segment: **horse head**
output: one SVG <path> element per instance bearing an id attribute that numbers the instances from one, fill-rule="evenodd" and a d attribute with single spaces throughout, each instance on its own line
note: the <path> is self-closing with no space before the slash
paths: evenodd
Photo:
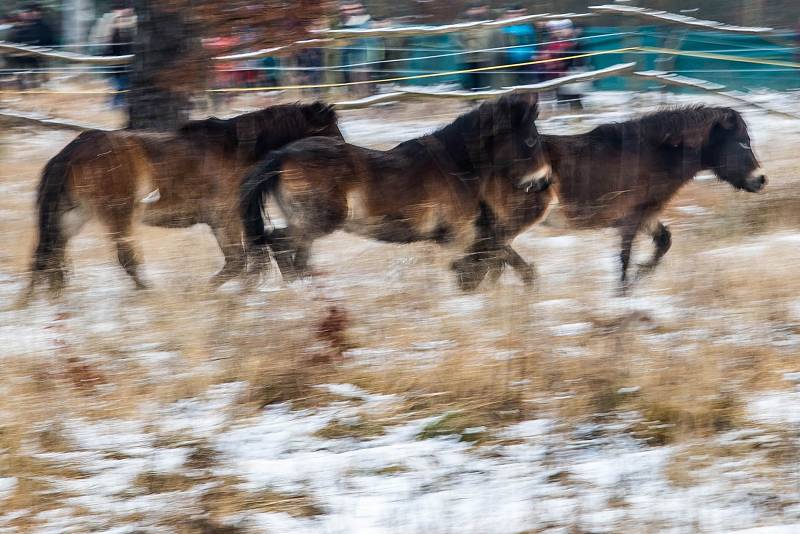
<path id="1" fill-rule="evenodd" d="M 708 138 L 703 148 L 701 159 L 703 166 L 713 171 L 720 179 L 729 183 L 735 187 L 750 192 L 757 192 L 763 189 L 767 182 L 766 176 L 761 171 L 758 161 L 751 147 L 751 142 L 747 127 L 741 115 L 735 110 L 728 108 L 723 108 L 720 112 L 720 116 L 710 128 Z"/>
<path id="2" fill-rule="evenodd" d="M 538 99 L 536 94 L 520 94 L 512 93 L 492 102 L 484 103 L 479 109 L 480 124 L 476 132 L 477 142 L 473 144 L 473 151 L 476 147 L 481 153 L 473 156 L 483 163 L 481 167 L 485 174 L 510 181 L 515 187 L 528 191 L 539 191 L 548 188 L 551 170 L 548 159 L 541 142 L 535 122 L 538 116 Z"/>

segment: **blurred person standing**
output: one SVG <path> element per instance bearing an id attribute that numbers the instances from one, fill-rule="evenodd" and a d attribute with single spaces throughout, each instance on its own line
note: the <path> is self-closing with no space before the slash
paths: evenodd
<path id="1" fill-rule="evenodd" d="M 111 56 L 133 55 L 133 45 L 135 37 L 137 20 L 133 9 L 120 4 L 119 8 L 114 11 L 114 17 L 111 22 L 109 43 L 105 54 Z M 126 93 L 130 87 L 129 67 L 125 64 L 112 67 L 113 71 L 110 77 L 113 86 L 116 92 L 112 99 L 112 107 L 116 108 L 124 106 L 126 102 Z"/>
<path id="2" fill-rule="evenodd" d="M 44 17 L 42 10 L 37 4 L 33 4 L 26 10 L 22 12 L 20 19 L 21 23 L 15 29 L 12 38 L 15 42 L 27 45 L 47 47 L 55 45 L 56 41 L 54 33 Z"/>
<path id="3" fill-rule="evenodd" d="M 0 54 L 0 68 L 4 69 L 0 75 L 0 89 L 6 90 L 10 84 L 12 87 L 16 81 L 13 76 L 8 74 L 9 71 L 14 64 L 16 58 L 11 55 Z M 0 40 L 5 41 L 10 41 L 10 36 L 13 32 L 16 21 L 16 13 L 3 16 L 0 20 Z"/>
<path id="4" fill-rule="evenodd" d="M 343 48 L 341 58 L 343 69 L 343 78 L 346 83 L 367 81 L 366 67 L 358 65 L 367 61 L 367 51 L 370 45 L 370 39 L 362 38 L 353 39 Z M 348 3 L 340 5 L 340 20 L 342 29 L 353 30 L 367 29 L 372 27 L 372 19 L 361 3 Z"/>
<path id="5" fill-rule="evenodd" d="M 571 57 L 582 53 L 582 47 L 577 39 L 578 35 L 569 19 L 551 21 L 547 23 L 548 37 L 549 41 L 542 46 L 537 58 L 548 62 L 537 65 L 543 74 L 542 79 L 549 80 L 584 71 L 586 67 L 583 59 Z M 587 87 L 584 83 L 566 84 L 556 89 L 556 96 L 559 103 L 568 103 L 570 109 L 583 109 L 582 96 Z"/>
<path id="6" fill-rule="evenodd" d="M 523 63 L 533 60 L 536 54 L 536 31 L 533 25 L 528 23 L 523 23 L 514 25 L 501 27 L 501 37 L 499 46 L 505 48 L 504 59 L 507 64 L 514 64 Z M 531 84 L 537 81 L 534 65 L 527 65 L 509 69 L 510 76 L 508 76 L 510 85 L 522 85 Z M 528 11 L 519 5 L 514 5 L 502 16 L 501 20 L 513 19 L 525 16 Z"/>
<path id="7" fill-rule="evenodd" d="M 55 36 L 50 26 L 46 21 L 39 5 L 34 4 L 21 13 L 9 36 L 12 42 L 30 46 L 48 47 L 56 44 Z M 41 71 L 44 63 L 40 57 L 31 55 L 18 55 L 12 61 L 12 68 L 19 69 L 18 82 L 21 89 L 35 88 L 45 81 L 46 77 Z"/>
<path id="8" fill-rule="evenodd" d="M 386 45 L 385 38 L 381 37 L 372 37 L 367 39 L 366 62 L 368 64 L 363 67 L 366 71 L 367 77 L 372 81 L 379 81 L 390 74 L 384 71 L 385 65 L 383 62 L 387 57 L 386 52 Z M 379 21 L 373 21 L 373 28 L 387 28 L 391 27 L 391 21 L 387 20 L 381 20 Z M 370 94 L 376 93 L 377 84 L 368 84 Z"/>
<path id="9" fill-rule="evenodd" d="M 799 17 L 795 29 L 795 44 L 796 46 L 795 51 L 795 55 L 796 61 L 800 62 L 800 19 Z"/>
<path id="10" fill-rule="evenodd" d="M 326 77 L 326 57 L 331 55 L 331 49 L 319 46 L 300 49 L 294 56 L 294 63 L 299 69 L 295 78 L 295 83 L 303 85 L 319 85 L 330 82 Z M 328 19 L 323 17 L 316 20 L 311 24 L 310 28 L 312 32 L 323 32 L 329 29 Z M 322 92 L 322 87 L 309 88 L 309 94 L 315 98 L 319 98 Z"/>
<path id="11" fill-rule="evenodd" d="M 10 41 L 10 36 L 14 28 L 16 20 L 16 17 L 12 15 L 5 15 L 0 18 L 0 40 L 5 41 Z"/>
<path id="12" fill-rule="evenodd" d="M 298 68 L 295 82 L 302 85 L 320 85 L 323 81 L 323 75 L 324 53 L 322 47 L 316 47 L 302 48 L 294 55 L 294 63 Z M 324 31 L 327 27 L 327 21 L 320 19 L 314 22 L 311 26 L 311 31 Z M 319 89 L 315 88 L 310 91 L 315 95 L 319 94 Z"/>
<path id="13" fill-rule="evenodd" d="M 215 60 L 212 67 L 213 71 L 211 75 L 211 89 L 216 90 L 209 93 L 209 95 L 213 112 L 219 112 L 224 106 L 229 103 L 233 96 L 231 92 L 219 91 L 235 87 L 237 82 L 236 73 L 237 64 L 233 61 L 217 61 Z M 215 56 L 228 54 L 232 52 L 239 43 L 239 39 L 235 36 L 225 36 L 203 39 L 202 42 L 203 47 L 207 50 L 209 55 Z"/>
<path id="14" fill-rule="evenodd" d="M 573 26 L 570 20 L 567 24 L 563 38 L 568 39 L 569 47 L 565 54 L 570 58 L 566 60 L 566 75 L 578 74 L 589 70 L 589 66 L 586 59 L 582 57 L 569 57 L 570 56 L 579 56 L 585 53 L 585 50 L 580 39 L 583 31 Z M 560 102 L 567 102 L 571 110 L 581 110 L 584 108 L 582 99 L 583 95 L 591 90 L 591 82 L 573 82 L 575 83 L 566 84 L 558 88 L 557 95 Z"/>
<path id="15" fill-rule="evenodd" d="M 493 46 L 493 31 L 489 28 L 476 28 L 467 30 L 459 36 L 458 41 L 465 55 L 462 70 L 469 70 L 487 67 L 492 65 L 492 52 L 485 51 Z M 485 71 L 464 73 L 463 84 L 465 89 L 475 91 L 490 89 L 492 85 L 490 75 Z M 489 5 L 482 3 L 478 3 L 469 8 L 465 14 L 465 21 L 476 22 L 491 19 Z"/>

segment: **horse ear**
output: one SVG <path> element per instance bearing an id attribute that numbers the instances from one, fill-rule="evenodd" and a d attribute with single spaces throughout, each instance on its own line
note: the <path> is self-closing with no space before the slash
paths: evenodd
<path id="1" fill-rule="evenodd" d="M 718 122 L 723 129 L 730 130 L 735 130 L 739 128 L 742 123 L 741 115 L 736 111 L 732 109 L 727 109 L 722 116 Z"/>
<path id="2" fill-rule="evenodd" d="M 513 124 L 521 124 L 532 112 L 534 120 L 538 115 L 538 95 L 535 93 L 523 93 L 513 92 L 500 98 L 501 105 L 508 105 L 509 111 Z"/>
<path id="3" fill-rule="evenodd" d="M 304 107 L 304 112 L 307 120 L 315 124 L 327 124 L 335 120 L 335 111 L 333 106 L 320 101 L 316 101 Z"/>

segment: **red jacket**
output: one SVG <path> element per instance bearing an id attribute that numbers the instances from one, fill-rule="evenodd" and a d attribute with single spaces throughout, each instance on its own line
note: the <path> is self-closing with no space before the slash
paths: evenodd
<path id="1" fill-rule="evenodd" d="M 556 60 L 542 63 L 536 65 L 537 69 L 546 73 L 545 77 L 549 79 L 565 75 L 569 67 L 569 60 L 560 59 L 571 55 L 573 44 L 568 41 L 562 41 L 560 42 L 552 42 L 543 46 L 537 58 L 539 60 Z"/>

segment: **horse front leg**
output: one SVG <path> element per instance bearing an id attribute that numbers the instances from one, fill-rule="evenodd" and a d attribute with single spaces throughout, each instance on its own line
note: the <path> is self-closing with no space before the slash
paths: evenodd
<path id="1" fill-rule="evenodd" d="M 620 295 L 624 296 L 627 295 L 630 289 L 630 282 L 628 276 L 628 272 L 635 236 L 637 235 L 639 226 L 638 224 L 624 225 L 620 231 L 621 242 L 620 257 L 621 274 L 620 283 Z"/>
<path id="2" fill-rule="evenodd" d="M 116 245 L 118 261 L 125 271 L 133 281 L 137 290 L 149 289 L 149 286 L 140 275 L 140 255 L 137 244 L 131 235 L 123 233 L 113 234 L 112 238 Z"/>
<path id="3" fill-rule="evenodd" d="M 452 262 L 451 268 L 456 274 L 458 288 L 464 291 L 471 291 L 476 289 L 486 276 L 490 268 L 485 252 L 469 252 L 462 257 Z"/>
<path id="4" fill-rule="evenodd" d="M 671 247 L 672 242 L 671 233 L 668 227 L 660 221 L 656 221 L 648 231 L 653 241 L 655 248 L 653 255 L 649 261 L 638 265 L 637 278 L 643 277 L 651 273 L 660 262 L 664 255 L 668 252 Z"/>
<path id="5" fill-rule="evenodd" d="M 534 284 L 536 277 L 536 272 L 535 267 L 523 258 L 509 245 L 505 245 L 502 250 L 503 258 L 503 265 L 507 264 L 513 269 L 514 269 L 526 286 L 531 286 Z M 502 273 L 502 267 L 497 276 Z M 497 281 L 495 277 L 493 281 Z M 492 270 L 492 275 L 495 273 Z"/>
<path id="6" fill-rule="evenodd" d="M 499 252 L 502 247 L 496 244 L 495 240 L 490 237 L 479 237 L 468 248 L 464 256 L 452 262 L 451 269 L 456 272 L 458 287 L 465 292 L 475 290 L 489 273 L 496 279 L 503 270 L 504 258 Z"/>

